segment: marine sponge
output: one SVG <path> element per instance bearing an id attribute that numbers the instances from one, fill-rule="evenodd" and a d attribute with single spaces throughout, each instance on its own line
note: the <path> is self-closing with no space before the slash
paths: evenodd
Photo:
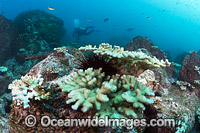
<path id="1" fill-rule="evenodd" d="M 142 69 L 144 70 L 152 68 L 165 67 L 170 65 L 171 63 L 166 60 L 165 61 L 161 60 L 161 61 L 154 57 L 153 58 L 140 51 L 141 52 L 129 51 L 124 51 L 124 48 L 120 48 L 119 46 L 114 46 L 112 49 L 112 45 L 110 45 L 107 43 L 101 43 L 98 48 L 95 46 L 93 47 L 90 45 L 84 47 L 80 47 L 79 50 L 90 51 L 98 55 L 100 55 L 108 59 L 113 61 L 116 66 L 117 67 L 123 70 L 130 71 L 138 72 L 138 70 Z"/>
<path id="2" fill-rule="evenodd" d="M 102 68 L 97 69 L 89 68 L 86 70 L 81 70 L 72 73 L 57 83 L 62 90 L 62 91 L 68 93 L 68 99 L 66 102 L 67 104 L 76 103 L 72 105 L 72 109 L 77 110 L 80 106 L 82 112 L 86 112 L 91 109 L 95 106 L 97 111 L 96 115 L 98 115 L 101 117 L 108 115 L 112 118 L 125 118 L 131 116 L 135 118 L 137 117 L 138 109 L 145 110 L 144 104 L 152 104 L 153 100 L 147 96 L 154 96 L 154 92 L 150 88 L 139 82 L 138 82 L 136 77 L 129 75 L 125 75 L 121 76 L 118 74 L 110 76 L 105 77 L 105 72 L 102 72 Z"/>

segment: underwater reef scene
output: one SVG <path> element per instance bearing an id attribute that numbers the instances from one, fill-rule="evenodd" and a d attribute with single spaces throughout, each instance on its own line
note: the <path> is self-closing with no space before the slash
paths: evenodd
<path id="1" fill-rule="evenodd" d="M 8 20 L 4 15 L 0 14 L 0 77 L 0 133 L 46 133 L 50 132 L 54 133 L 67 133 L 98 132 L 102 133 L 106 132 L 149 133 L 200 133 L 200 50 L 180 53 L 175 56 L 171 55 L 171 51 L 164 51 L 152 42 L 151 38 L 142 35 L 134 37 L 125 45 L 102 42 L 98 44 L 94 43 L 87 43 L 82 40 L 81 36 L 90 34 L 94 32 L 102 32 L 97 30 L 92 26 L 88 26 L 83 30 L 75 26 L 73 33 L 74 41 L 65 42 L 63 39 L 68 31 L 64 25 L 64 21 L 60 17 L 40 9 L 24 11 L 18 14 L 13 20 Z M 112 125 L 100 126 L 100 121 L 96 122 L 97 126 L 87 125 L 70 125 L 70 122 L 65 120 L 96 120 L 96 118 L 103 120 L 106 119 L 120 120 L 121 124 L 120 126 L 116 123 Z M 174 125 L 165 125 L 159 126 L 163 121 L 168 119 L 174 120 Z M 133 121 L 127 120 L 137 120 L 140 122 L 144 119 L 148 126 L 143 123 L 138 126 L 133 126 Z M 154 126 L 148 124 L 153 120 L 158 120 L 160 121 Z M 111 19 L 105 18 L 103 22 L 108 23 Z M 53 11 L 55 7 L 47 7 L 47 9 Z M 133 31 L 136 29 L 130 28 L 126 31 Z M 79 20 L 75 20 L 74 25 L 78 24 Z M 150 16 L 145 19 L 151 19 Z M 89 18 L 85 21 L 91 21 Z"/>

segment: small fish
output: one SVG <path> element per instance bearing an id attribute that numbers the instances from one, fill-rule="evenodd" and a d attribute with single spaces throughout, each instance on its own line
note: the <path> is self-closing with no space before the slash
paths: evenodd
<path id="1" fill-rule="evenodd" d="M 140 13 L 143 15 L 144 15 L 144 13 Z"/>
<path id="2" fill-rule="evenodd" d="M 166 10 L 162 10 L 162 12 L 166 12 Z"/>
<path id="3" fill-rule="evenodd" d="M 137 29 L 133 28 L 130 28 L 126 29 L 126 31 L 135 31 Z"/>
<path id="4" fill-rule="evenodd" d="M 51 10 L 56 10 L 52 7 L 47 6 L 48 9 Z"/>
<path id="5" fill-rule="evenodd" d="M 146 19 L 151 19 L 151 17 L 146 17 Z"/>
<path id="6" fill-rule="evenodd" d="M 86 18 L 85 20 L 87 21 L 91 21 L 91 19 Z"/>
<path id="7" fill-rule="evenodd" d="M 151 46 L 151 48 L 155 48 L 158 49 L 158 46 Z"/>
<path id="8" fill-rule="evenodd" d="M 105 17 L 104 22 L 106 22 L 110 19 L 108 18 L 106 18 Z"/>

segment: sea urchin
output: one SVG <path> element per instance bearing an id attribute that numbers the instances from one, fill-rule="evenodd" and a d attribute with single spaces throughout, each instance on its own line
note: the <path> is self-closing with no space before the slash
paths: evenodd
<path id="1" fill-rule="evenodd" d="M 86 69 L 91 67 L 95 69 L 97 69 L 102 68 L 102 72 L 105 72 L 106 77 L 108 75 L 112 76 L 110 75 L 116 75 L 114 74 L 118 73 L 118 69 L 115 67 L 114 66 L 114 65 L 111 60 L 106 59 L 101 56 L 100 56 L 93 54 L 89 54 L 85 59 L 81 59 L 80 62 L 79 69 L 81 69 L 86 70 Z"/>

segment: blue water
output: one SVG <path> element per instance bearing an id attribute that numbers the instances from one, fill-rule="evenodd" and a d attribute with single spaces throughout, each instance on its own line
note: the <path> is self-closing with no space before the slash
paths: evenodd
<path id="1" fill-rule="evenodd" d="M 89 36 L 81 37 L 81 40 L 87 43 L 94 43 L 96 44 L 104 42 L 108 42 L 112 44 L 124 46 L 131 40 L 138 35 L 142 36 L 146 36 L 150 38 L 157 46 L 164 50 L 170 50 L 173 54 L 177 54 L 183 51 L 188 50 L 186 51 L 194 50 L 198 51 L 200 48 L 199 46 L 200 42 L 200 20 L 199 16 L 200 12 L 200 0 L 0 0 L 0 13 L 4 12 L 4 16 L 8 18 L 13 20 L 17 15 L 23 11 L 31 10 L 36 9 L 41 9 L 51 14 L 53 14 L 61 18 L 65 23 L 65 27 L 67 32 L 62 41 L 73 41 L 72 35 L 73 29 L 73 23 L 74 19 L 80 19 L 80 26 L 94 26 L 96 30 L 100 30 L 103 32 L 97 32 L 93 33 Z M 52 11 L 47 9 L 47 5 L 56 9 Z M 131 31 L 126 31 L 127 28 L 133 28 L 137 30 Z M 106 18 L 109 18 L 109 21 L 105 23 L 106 22 L 102 21 Z M 84 20 L 89 18 L 91 21 Z M 148 16 L 151 19 L 147 19 Z"/>

